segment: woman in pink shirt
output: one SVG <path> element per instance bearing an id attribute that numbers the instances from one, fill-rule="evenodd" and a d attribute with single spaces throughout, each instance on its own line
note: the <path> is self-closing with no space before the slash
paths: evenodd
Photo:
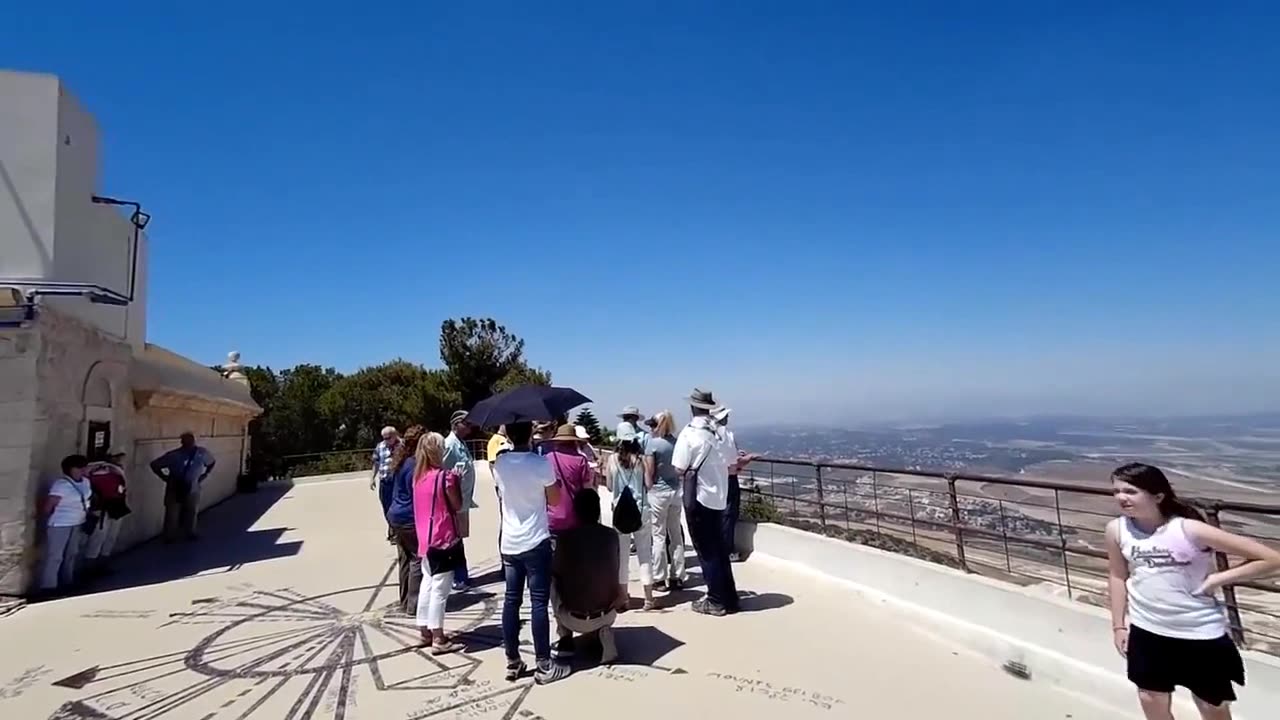
<path id="1" fill-rule="evenodd" d="M 414 516 L 424 579 L 416 610 L 416 622 L 424 643 L 430 645 L 432 655 L 438 655 L 458 651 L 463 647 L 445 636 L 443 627 L 446 603 L 450 592 L 454 570 L 463 562 L 462 545 L 454 515 L 462 505 L 458 474 L 441 468 L 445 447 L 445 440 L 442 434 L 431 432 L 422 439 L 416 451 L 413 490 Z"/>

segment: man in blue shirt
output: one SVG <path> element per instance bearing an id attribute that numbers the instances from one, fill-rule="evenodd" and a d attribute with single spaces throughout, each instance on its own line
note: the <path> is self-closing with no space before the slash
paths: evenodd
<path id="1" fill-rule="evenodd" d="M 469 510 L 476 506 L 474 502 L 475 470 L 474 459 L 465 441 L 473 429 L 467 419 L 469 414 L 464 410 L 458 410 L 453 413 L 450 420 L 451 431 L 445 440 L 445 453 L 442 460 L 442 468 L 457 472 L 460 477 L 459 487 L 462 499 L 462 507 L 455 516 L 457 532 L 460 538 L 469 537 Z M 455 571 L 453 588 L 456 592 L 469 588 L 469 575 L 464 553 L 463 561 Z"/>
<path id="2" fill-rule="evenodd" d="M 211 452 L 196 444 L 194 434 L 185 431 L 180 437 L 180 447 L 166 453 L 152 462 L 150 468 L 166 485 L 165 495 L 164 542 L 174 542 L 180 528 L 188 540 L 197 539 L 196 524 L 201 484 L 214 468 L 216 461 Z"/>

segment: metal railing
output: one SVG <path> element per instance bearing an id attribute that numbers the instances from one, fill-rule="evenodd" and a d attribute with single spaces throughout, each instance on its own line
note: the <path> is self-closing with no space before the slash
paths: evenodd
<path id="1" fill-rule="evenodd" d="M 283 456 L 271 463 L 269 474 L 279 479 L 316 475 L 368 470 L 372 471 L 372 457 L 374 447 L 360 449 L 331 451 L 289 455 Z M 465 440 L 474 458 L 479 461 L 485 459 L 487 439 Z"/>
<path id="2" fill-rule="evenodd" d="M 1117 516 L 1110 487 L 988 475 L 771 458 L 760 458 L 741 471 L 744 513 L 753 514 L 752 503 L 763 503 L 763 515 L 773 514 L 785 524 L 883 547 L 974 572 L 1024 584 L 1046 583 L 1065 590 L 1066 597 L 1106 607 L 1108 573 L 1104 537 L 1106 523 Z M 1267 652 L 1280 653 L 1280 583 L 1270 580 L 1223 587 L 1223 598 L 1232 635 L 1238 641 Z M 1280 544 L 1280 506 L 1189 496 L 1211 524 L 1275 545 Z M 1218 568 L 1228 568 L 1229 558 L 1217 552 Z"/>

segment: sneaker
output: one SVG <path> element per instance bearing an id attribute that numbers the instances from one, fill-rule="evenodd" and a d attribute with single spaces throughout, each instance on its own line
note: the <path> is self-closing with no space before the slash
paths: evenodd
<path id="1" fill-rule="evenodd" d="M 470 588 L 470 584 L 466 581 L 456 581 L 452 583 L 452 592 L 467 592 Z"/>
<path id="2" fill-rule="evenodd" d="M 710 616 L 719 617 L 724 617 L 727 613 L 725 608 L 704 598 L 692 602 L 692 608 L 693 612 Z"/>
<path id="3" fill-rule="evenodd" d="M 534 674 L 534 680 L 536 684 L 541 685 L 549 684 L 563 679 L 567 677 L 571 674 L 571 669 L 569 666 L 560 664 L 548 659 L 539 661 L 537 668 Z"/>
<path id="4" fill-rule="evenodd" d="M 684 581 L 677 579 L 673 579 L 669 581 L 667 586 L 670 592 L 677 591 L 683 589 Z"/>
<path id="5" fill-rule="evenodd" d="M 668 592 L 668 584 L 665 580 L 654 584 L 654 590 L 660 592 Z"/>
<path id="6" fill-rule="evenodd" d="M 523 661 L 516 660 L 507 662 L 505 674 L 504 676 L 506 681 L 511 682 L 518 680 L 521 676 L 527 672 L 527 667 Z"/>
<path id="7" fill-rule="evenodd" d="M 573 657 L 575 653 L 574 639 L 571 637 L 561 637 L 553 646 L 551 652 L 553 659 L 569 659 Z"/>

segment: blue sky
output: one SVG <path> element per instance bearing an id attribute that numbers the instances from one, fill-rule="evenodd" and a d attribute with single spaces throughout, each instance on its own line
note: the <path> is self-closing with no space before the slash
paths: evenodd
<path id="1" fill-rule="evenodd" d="M 28 5 L 0 28 L 0 64 L 59 74 L 98 119 L 104 142 L 103 192 L 141 200 L 152 214 L 150 340 L 208 362 L 238 347 L 247 362 L 286 366 L 307 360 L 350 370 L 398 356 L 435 366 L 439 322 L 450 315 L 493 316 L 527 339 L 530 359 L 604 404 L 674 405 L 693 384 L 712 386 L 747 417 L 863 421 L 1067 412 L 1153 414 L 1274 409 L 1280 404 L 1280 80 L 1280 16 L 1268 4 L 1172 2 L 1125 9 L 1103 2 L 907 3 L 479 3 L 311 4 L 303 12 L 275 3 L 69 3 Z"/>

